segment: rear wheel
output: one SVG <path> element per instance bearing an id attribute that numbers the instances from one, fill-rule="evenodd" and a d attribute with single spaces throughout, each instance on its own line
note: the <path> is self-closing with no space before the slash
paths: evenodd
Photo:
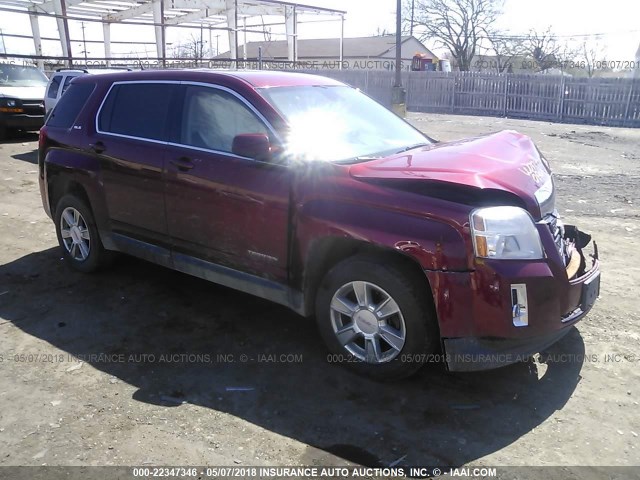
<path id="1" fill-rule="evenodd" d="M 55 218 L 57 237 L 67 263 L 77 270 L 86 273 L 94 271 L 110 263 L 113 254 L 103 248 L 91 210 L 82 200 L 73 195 L 66 195 L 57 203 Z"/>
<path id="2" fill-rule="evenodd" d="M 319 289 L 316 299 L 316 317 L 320 331 L 335 360 L 341 361 L 360 373 L 379 379 L 393 380 L 408 376 L 416 372 L 422 365 L 421 359 L 423 354 L 435 351 L 439 343 L 439 335 L 430 297 L 430 290 L 424 281 L 403 265 L 368 255 L 360 255 L 341 262 L 326 275 Z"/>

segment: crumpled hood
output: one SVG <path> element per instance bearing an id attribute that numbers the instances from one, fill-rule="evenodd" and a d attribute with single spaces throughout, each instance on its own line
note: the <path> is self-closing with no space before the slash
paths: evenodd
<path id="1" fill-rule="evenodd" d="M 25 100 L 44 100 L 45 92 L 45 86 L 36 86 L 22 87 L 16 86 L 0 85 L 0 97 L 4 97 L 15 98 Z"/>
<path id="2" fill-rule="evenodd" d="M 532 140 L 527 136 L 508 130 L 488 135 L 454 142 L 430 145 L 387 157 L 353 165 L 350 169 L 350 174 L 355 178 L 363 180 L 374 179 L 378 181 L 391 180 L 434 181 L 474 187 L 481 189 L 495 189 L 509 192 L 521 198 L 534 216 L 540 215 L 540 208 L 534 194 L 550 179 L 550 171 L 546 162 L 541 157 Z"/>

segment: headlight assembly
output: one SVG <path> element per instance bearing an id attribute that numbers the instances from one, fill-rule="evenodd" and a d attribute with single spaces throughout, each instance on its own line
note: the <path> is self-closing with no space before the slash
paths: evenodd
<path id="1" fill-rule="evenodd" d="M 500 206 L 482 208 L 475 210 L 471 213 L 470 219 L 475 255 L 482 258 L 503 259 L 540 259 L 544 257 L 543 250 L 539 234 L 529 213 L 522 208 L 510 206 Z"/>
<path id="2" fill-rule="evenodd" d="M 25 110 L 21 107 L 21 103 L 18 99 L 2 97 L 0 100 L 0 112 L 5 113 L 21 113 Z"/>
<path id="3" fill-rule="evenodd" d="M 0 106 L 12 107 L 16 107 L 19 106 L 19 101 L 16 99 L 3 97 L 5 98 L 0 98 Z"/>

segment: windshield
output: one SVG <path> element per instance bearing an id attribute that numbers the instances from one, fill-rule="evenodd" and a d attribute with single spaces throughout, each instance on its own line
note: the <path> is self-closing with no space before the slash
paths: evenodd
<path id="1" fill-rule="evenodd" d="M 41 71 L 34 67 L 9 64 L 0 64 L 0 86 L 5 86 L 28 87 L 33 86 L 42 87 L 46 86 L 48 79 Z"/>
<path id="2" fill-rule="evenodd" d="M 285 154 L 293 158 L 307 160 L 342 161 L 356 161 L 397 152 L 413 146 L 431 143 L 426 137 L 391 112 L 356 89 L 345 86 L 295 86 L 263 88 L 260 92 L 285 118 L 290 126 L 286 141 Z"/>

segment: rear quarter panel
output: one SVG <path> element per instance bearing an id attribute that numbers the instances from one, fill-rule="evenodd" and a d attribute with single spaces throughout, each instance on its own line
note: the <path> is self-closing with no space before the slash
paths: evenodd
<path id="1" fill-rule="evenodd" d="M 89 135 L 95 131 L 95 115 L 104 95 L 110 86 L 110 82 L 97 82 L 97 86 L 92 93 L 73 124 L 70 128 L 45 127 L 47 138 L 42 160 L 41 180 L 43 185 L 43 200 L 49 203 L 51 215 L 55 216 L 55 205 L 51 204 L 54 196 L 60 197 L 60 189 L 65 189 L 70 182 L 74 182 L 83 188 L 90 202 L 98 228 L 102 232 L 106 231 L 108 226 L 108 217 L 102 184 L 100 166 L 97 156 L 90 152 Z M 89 82 L 93 79 L 88 76 L 77 80 Z"/>

